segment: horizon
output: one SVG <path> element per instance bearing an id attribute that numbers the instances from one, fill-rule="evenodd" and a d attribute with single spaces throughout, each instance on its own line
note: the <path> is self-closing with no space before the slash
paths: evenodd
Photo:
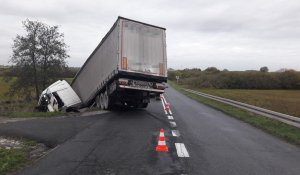
<path id="1" fill-rule="evenodd" d="M 226 68 L 222 69 L 217 68 L 219 67 L 214 67 L 216 68 L 220 71 L 226 71 L 224 70 L 232 72 L 246 71 L 244 72 L 249 71 L 260 71 L 261 66 L 260 68 L 256 69 L 248 70 L 231 70 Z M 205 68 L 204 69 L 196 67 L 189 68 L 177 69 L 171 68 L 173 67 L 168 67 L 168 72 L 171 69 L 175 71 L 189 69 L 189 70 L 196 69 L 200 69 L 201 71 L 205 71 L 205 69 L 213 67 L 214 66 L 210 66 Z M 300 70 L 298 70 L 290 68 L 281 68 L 279 69 L 274 71 L 270 71 L 270 70 L 267 72 L 276 72 L 293 71 L 300 72 Z M 0 68 L 3 67 L 10 67 L 14 65 L 4 65 L 0 64 Z M 80 69 L 81 67 L 72 66 L 68 66 L 68 68 L 76 68 Z M 266 67 L 269 68 L 268 66 L 263 66 L 261 67 Z"/>

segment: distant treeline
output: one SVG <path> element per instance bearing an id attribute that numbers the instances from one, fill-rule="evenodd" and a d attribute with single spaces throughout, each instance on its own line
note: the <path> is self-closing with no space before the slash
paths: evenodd
<path id="1" fill-rule="evenodd" d="M 68 67 L 64 68 L 61 72 L 60 71 L 57 78 L 73 78 L 79 70 L 81 68 L 77 67 Z M 18 75 L 17 70 L 12 66 L 1 66 L 0 64 L 0 76 L 4 76 L 17 77 Z"/>
<path id="2" fill-rule="evenodd" d="M 261 67 L 260 71 L 231 71 L 225 70 L 221 71 L 214 67 L 209 67 L 203 71 L 200 69 L 192 69 L 176 70 L 168 69 L 168 79 L 171 80 L 176 81 L 176 76 L 179 76 L 179 83 L 181 84 L 188 85 L 193 87 L 206 88 L 234 89 L 300 89 L 300 73 L 293 70 L 285 70 L 281 72 L 268 72 L 267 66 L 262 68 Z"/>

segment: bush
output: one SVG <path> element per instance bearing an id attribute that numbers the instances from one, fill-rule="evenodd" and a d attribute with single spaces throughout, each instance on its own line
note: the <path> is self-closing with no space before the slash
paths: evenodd
<path id="1" fill-rule="evenodd" d="M 292 70 L 287 70 L 284 72 L 269 72 L 263 67 L 264 69 L 260 71 L 220 71 L 214 67 L 210 67 L 203 71 L 199 69 L 172 70 L 172 72 L 168 72 L 168 76 L 170 80 L 174 80 L 176 75 L 180 76 L 180 84 L 187 85 L 195 87 L 206 88 L 236 89 L 300 89 L 300 73 Z"/>

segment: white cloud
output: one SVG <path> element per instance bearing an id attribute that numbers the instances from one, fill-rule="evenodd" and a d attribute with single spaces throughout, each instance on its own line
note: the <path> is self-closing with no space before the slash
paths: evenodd
<path id="1" fill-rule="evenodd" d="M 168 66 L 174 68 L 199 67 L 203 69 L 209 66 L 215 66 L 221 69 L 239 70 L 258 69 L 262 66 L 267 66 L 272 70 L 276 70 L 282 67 L 292 68 L 300 70 L 299 60 L 300 56 L 300 2 L 296 0 L 267 0 L 263 1 L 257 0 L 248 1 L 236 0 L 224 1 L 220 0 L 210 1 L 199 0 L 187 1 L 176 0 L 128 1 L 96 1 L 88 0 L 83 1 L 67 0 L 28 0 L 24 1 L 12 0 L 0 0 L 0 64 L 7 64 L 11 51 L 11 47 L 14 36 L 23 32 L 21 21 L 26 19 L 39 20 L 51 25 L 60 25 L 60 31 L 65 33 L 65 40 L 69 46 L 69 53 L 71 57 L 68 61 L 71 66 L 81 66 L 116 20 L 118 15 L 167 28 Z"/>

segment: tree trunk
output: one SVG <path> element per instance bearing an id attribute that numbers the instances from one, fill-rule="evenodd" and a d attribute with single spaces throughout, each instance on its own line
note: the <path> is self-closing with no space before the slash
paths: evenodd
<path id="1" fill-rule="evenodd" d="M 46 74 L 47 68 L 47 59 L 45 54 L 43 69 L 43 74 L 42 78 L 43 76 L 42 85 L 43 89 L 47 88 L 46 87 L 46 78 L 47 72 Z"/>
<path id="2" fill-rule="evenodd" d="M 36 28 L 33 35 L 33 41 L 31 58 L 33 63 L 34 75 L 35 92 L 35 97 L 38 102 L 39 98 L 39 93 L 40 95 L 38 83 L 37 70 L 36 59 L 35 55 L 36 49 L 36 39 L 35 41 L 36 36 L 37 28 Z"/>
<path id="3" fill-rule="evenodd" d="M 45 51 L 44 56 L 43 69 L 42 82 L 42 86 L 44 90 L 46 87 L 47 70 L 48 58 L 48 43 L 50 42 L 49 39 L 48 39 L 45 45 Z"/>
<path id="4" fill-rule="evenodd" d="M 32 57 L 33 62 L 34 76 L 35 90 L 35 97 L 38 102 L 39 98 L 39 94 L 40 94 L 38 85 L 37 72 L 36 66 L 36 62 L 35 57 L 33 52 Z"/>

